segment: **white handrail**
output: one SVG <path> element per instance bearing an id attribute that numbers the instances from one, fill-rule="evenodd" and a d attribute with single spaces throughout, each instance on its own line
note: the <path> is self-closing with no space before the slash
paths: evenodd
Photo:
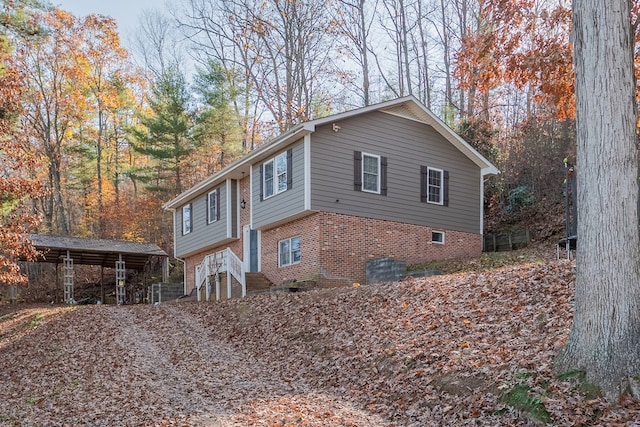
<path id="1" fill-rule="evenodd" d="M 225 248 L 228 270 L 229 273 L 232 274 L 241 285 L 242 291 L 242 297 L 246 297 L 246 288 L 245 273 L 242 267 L 243 263 L 230 248 Z"/>
<path id="2" fill-rule="evenodd" d="M 206 282 L 208 277 L 216 273 L 228 272 L 228 290 L 227 294 L 230 299 L 231 275 L 240 283 L 242 290 L 242 297 L 246 297 L 246 285 L 245 274 L 242 261 L 237 256 L 229 247 L 225 249 L 205 256 L 201 264 L 196 267 L 196 286 L 200 295 L 200 289 Z M 219 297 L 219 290 L 216 290 L 217 298 Z"/>

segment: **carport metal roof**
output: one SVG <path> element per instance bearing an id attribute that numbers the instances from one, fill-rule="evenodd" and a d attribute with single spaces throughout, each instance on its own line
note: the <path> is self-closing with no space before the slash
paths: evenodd
<path id="1" fill-rule="evenodd" d="M 37 250 L 42 253 L 34 262 L 62 263 L 68 252 L 74 264 L 97 265 L 104 267 L 114 268 L 121 255 L 127 269 L 142 271 L 150 258 L 154 256 L 167 258 L 168 254 L 155 244 L 116 240 L 100 239 L 90 239 L 70 237 L 39 235 L 30 235 L 30 240 Z"/>

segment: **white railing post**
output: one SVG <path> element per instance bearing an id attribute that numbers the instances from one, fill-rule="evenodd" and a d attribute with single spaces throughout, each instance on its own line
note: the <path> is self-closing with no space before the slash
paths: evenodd
<path id="1" fill-rule="evenodd" d="M 201 264 L 196 267 L 196 284 L 198 291 L 198 302 L 202 299 L 200 291 L 203 285 L 206 285 L 206 300 L 209 301 L 211 296 L 212 286 L 210 276 L 214 274 L 215 278 L 214 284 L 217 302 L 221 299 L 221 286 L 219 273 L 223 272 L 227 272 L 227 298 L 231 298 L 232 286 L 232 275 L 240 283 L 242 290 L 242 297 L 246 297 L 246 283 L 245 274 L 242 263 L 230 248 L 225 249 L 205 256 Z"/>
<path id="2" fill-rule="evenodd" d="M 246 283 L 245 274 L 242 263 L 232 250 L 230 248 L 226 248 L 225 253 L 225 257 L 227 260 L 228 273 L 229 271 L 241 285 L 242 291 L 242 296 L 245 297 L 246 295 Z"/>
<path id="3" fill-rule="evenodd" d="M 197 266 L 196 267 L 196 283 L 195 281 L 196 289 L 197 301 L 201 301 L 201 297 L 200 292 L 201 286 L 202 266 L 201 264 Z"/>

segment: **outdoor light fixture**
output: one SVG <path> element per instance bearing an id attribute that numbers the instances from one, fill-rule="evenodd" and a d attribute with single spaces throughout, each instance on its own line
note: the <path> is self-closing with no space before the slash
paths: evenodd
<path id="1" fill-rule="evenodd" d="M 245 209 L 246 205 L 246 202 L 243 198 L 242 201 L 240 203 L 240 207 L 243 209 Z"/>

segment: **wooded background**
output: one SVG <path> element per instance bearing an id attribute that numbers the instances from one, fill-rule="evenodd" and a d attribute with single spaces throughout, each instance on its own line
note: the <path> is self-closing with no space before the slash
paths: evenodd
<path id="1" fill-rule="evenodd" d="M 1 240 L 15 242 L 3 257 L 5 266 L 26 248 L 15 233 L 27 229 L 47 234 L 149 241 L 172 253 L 172 218 L 160 206 L 172 197 L 299 122 L 412 94 L 502 170 L 486 184 L 486 230 L 490 232 L 518 224 L 530 225 L 533 239 L 544 239 L 563 231 L 564 158 L 575 159 L 575 136 L 572 56 L 569 40 L 572 7 L 568 1 L 498 0 L 289 0 L 188 0 L 167 9 L 144 13 L 130 50 L 123 49 L 115 20 L 102 16 L 79 17 L 34 1 L 0 0 L 0 138 L 1 142 L 0 207 L 3 223 Z M 638 41 L 638 1 L 633 1 L 634 32 Z"/>

